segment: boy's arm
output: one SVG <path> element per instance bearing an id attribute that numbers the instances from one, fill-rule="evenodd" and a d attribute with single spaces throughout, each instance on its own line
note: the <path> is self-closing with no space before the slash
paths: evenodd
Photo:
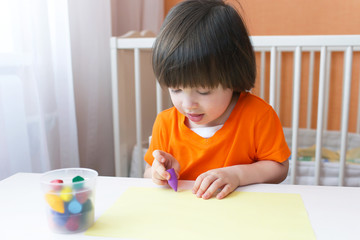
<path id="1" fill-rule="evenodd" d="M 258 183 L 280 183 L 286 178 L 289 166 L 288 160 L 282 163 L 270 160 L 264 160 L 249 164 L 238 165 L 227 167 L 210 170 L 200 175 L 196 180 L 193 189 L 193 193 L 202 198 L 206 199 L 210 198 L 219 189 L 223 189 L 215 196 L 219 199 L 222 199 L 235 190 L 239 186 L 241 186 Z"/>
<path id="2" fill-rule="evenodd" d="M 282 163 L 274 161 L 268 160 L 263 160 L 251 164 L 247 164 L 234 166 L 237 170 L 239 181 L 240 182 L 239 186 L 247 185 L 257 183 L 275 183 L 273 184 L 281 183 L 287 176 L 288 172 L 289 164 L 288 160 Z"/>

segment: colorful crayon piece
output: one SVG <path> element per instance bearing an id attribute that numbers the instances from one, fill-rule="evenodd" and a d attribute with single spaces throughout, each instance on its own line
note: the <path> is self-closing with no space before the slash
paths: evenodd
<path id="1" fill-rule="evenodd" d="M 74 189 L 79 189 L 83 188 L 83 183 L 80 183 L 84 181 L 84 178 L 80 176 L 77 176 L 73 178 L 72 181 L 74 184 Z"/>
<path id="2" fill-rule="evenodd" d="M 66 228 L 70 231 L 74 231 L 78 230 L 80 223 L 80 217 L 76 215 L 71 215 L 65 225 Z"/>
<path id="3" fill-rule="evenodd" d="M 73 214 L 77 214 L 81 212 L 82 210 L 82 204 L 80 203 L 74 198 L 69 204 L 68 207 L 69 212 Z"/>
<path id="4" fill-rule="evenodd" d="M 78 202 L 82 204 L 85 203 L 88 199 L 90 194 L 90 190 L 84 190 L 77 192 L 75 195 L 76 198 Z"/>
<path id="5" fill-rule="evenodd" d="M 63 188 L 62 187 L 63 180 L 59 179 L 55 179 L 51 181 L 53 190 L 58 191 L 59 191 Z"/>
<path id="6" fill-rule="evenodd" d="M 176 191 L 177 191 L 178 183 L 178 181 L 174 168 L 170 168 L 172 169 L 168 169 L 167 172 L 169 172 L 171 177 L 170 178 L 168 181 L 168 183 L 170 186 L 171 187 Z"/>
<path id="7" fill-rule="evenodd" d="M 80 228 L 84 228 L 86 229 L 90 227 L 94 221 L 94 211 L 87 211 L 89 212 L 82 213 L 80 217 Z"/>
<path id="8" fill-rule="evenodd" d="M 53 210 L 60 213 L 64 213 L 65 212 L 64 203 L 60 197 L 53 192 L 51 191 L 46 194 L 45 193 L 45 197 L 46 201 Z"/>
<path id="9" fill-rule="evenodd" d="M 69 217 L 69 213 L 66 208 L 65 206 L 65 211 L 64 213 L 60 213 L 53 211 L 51 211 L 53 222 L 58 226 L 64 226 L 66 223 Z M 56 227 L 55 225 L 54 227 Z"/>
<path id="10" fill-rule="evenodd" d="M 60 197 L 63 201 L 68 202 L 73 198 L 72 189 L 71 187 L 66 186 L 65 188 L 64 186 L 60 192 Z"/>
<path id="11" fill-rule="evenodd" d="M 83 205 L 82 213 L 91 211 L 92 209 L 93 211 L 93 205 L 91 200 L 89 198 Z"/>

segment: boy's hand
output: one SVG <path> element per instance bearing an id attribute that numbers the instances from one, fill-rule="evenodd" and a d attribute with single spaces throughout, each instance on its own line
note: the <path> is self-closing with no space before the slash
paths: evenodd
<path id="1" fill-rule="evenodd" d="M 198 176 L 193 187 L 192 193 L 197 195 L 196 196 L 200 198 L 207 199 L 211 198 L 214 193 L 219 189 L 222 189 L 216 196 L 216 198 L 221 199 L 225 197 L 236 189 L 240 184 L 239 178 L 235 168 L 234 167 L 229 167 L 221 168 L 210 170 Z"/>
<path id="2" fill-rule="evenodd" d="M 168 180 L 170 179 L 170 175 L 166 170 L 173 168 L 174 168 L 175 171 L 178 179 L 179 175 L 178 174 L 180 170 L 180 166 L 177 160 L 170 154 L 160 150 L 154 150 L 152 154 L 154 158 L 154 160 L 151 169 L 151 173 L 153 182 L 160 185 L 166 185 Z"/>

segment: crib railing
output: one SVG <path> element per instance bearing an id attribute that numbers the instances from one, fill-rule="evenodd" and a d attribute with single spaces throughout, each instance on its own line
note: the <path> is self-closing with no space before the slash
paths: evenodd
<path id="1" fill-rule="evenodd" d="M 349 116 L 350 92 L 352 79 L 360 80 L 360 76 L 352 76 L 353 68 L 359 68 L 360 66 L 353 66 L 353 58 L 354 52 L 360 52 L 360 35 L 343 35 L 341 36 L 252 36 L 251 40 L 255 50 L 260 53 L 259 82 L 259 97 L 265 98 L 267 77 L 266 72 L 266 55 L 270 54 L 270 61 L 268 102 L 279 114 L 281 101 L 280 95 L 281 91 L 281 82 L 282 52 L 293 52 L 293 72 L 292 115 L 291 126 L 292 130 L 291 183 L 296 185 L 296 177 L 299 121 L 302 65 L 302 57 L 304 52 L 309 52 L 309 64 L 307 104 L 307 114 L 306 127 L 310 129 L 314 103 L 313 97 L 314 73 L 314 55 L 320 53 L 319 75 L 316 127 L 316 145 L 315 168 L 314 184 L 319 186 L 320 180 L 322 137 L 323 130 L 327 128 L 329 103 L 329 85 L 331 70 L 331 52 L 344 52 L 343 85 L 341 123 L 340 129 L 341 133 L 340 163 L 339 172 L 339 186 L 344 186 L 344 177 L 346 157 Z M 120 138 L 119 119 L 125 116 L 119 116 L 118 55 L 120 49 L 129 49 L 134 51 L 135 96 L 136 116 L 136 144 L 138 151 L 137 157 L 142 158 L 143 135 L 142 130 L 141 81 L 140 51 L 152 48 L 155 38 L 113 38 L 111 42 L 112 86 L 113 117 L 115 153 L 116 176 L 128 176 L 128 153 L 124 152 Z M 162 90 L 156 82 L 156 96 L 157 112 L 162 111 Z M 356 132 L 360 134 L 360 97 L 358 97 L 357 110 Z M 140 159 L 138 168 L 144 170 Z M 358 94 L 360 92 L 360 84 Z"/>
<path id="2" fill-rule="evenodd" d="M 280 36 L 252 37 L 252 41 L 255 51 L 262 51 L 260 52 L 270 51 L 271 55 L 270 66 L 270 98 L 269 103 L 273 106 L 275 110 L 279 109 L 279 100 L 275 101 L 276 97 L 279 96 L 279 90 L 276 91 L 276 83 L 282 82 L 278 73 L 280 72 L 277 63 L 281 69 L 281 60 L 277 61 L 283 51 L 294 51 L 294 75 L 293 80 L 294 84 L 293 91 L 292 126 L 292 140 L 291 183 L 295 184 L 296 174 L 297 144 L 299 124 L 300 90 L 300 86 L 301 62 L 302 52 L 310 51 L 309 92 L 312 93 L 314 64 L 313 60 L 315 51 L 320 51 L 320 65 L 318 101 L 316 147 L 314 184 L 318 185 L 320 182 L 320 171 L 322 140 L 322 133 L 326 126 L 328 115 L 328 104 L 329 91 L 330 65 L 332 51 L 343 51 L 345 55 L 344 65 L 343 92 L 341 123 L 341 143 L 340 154 L 339 183 L 340 187 L 344 185 L 344 178 L 347 144 L 347 138 L 349 114 L 350 89 L 352 76 L 352 59 L 354 51 L 359 51 L 360 43 L 360 35 L 353 36 Z M 308 103 L 307 126 L 310 126 L 312 99 L 312 94 L 308 94 Z M 360 99 L 359 97 L 357 124 L 357 131 L 359 134 L 360 122 Z M 263 67 L 261 63 L 261 82 L 264 82 Z M 263 64 L 264 54 L 261 56 Z M 264 85 L 265 84 L 261 84 L 261 89 Z"/>

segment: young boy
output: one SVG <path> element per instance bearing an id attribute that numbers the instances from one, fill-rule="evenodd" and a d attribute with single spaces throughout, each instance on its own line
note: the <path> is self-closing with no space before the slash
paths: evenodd
<path id="1" fill-rule="evenodd" d="M 152 178 L 155 183 L 165 185 L 170 176 L 166 169 L 174 168 L 179 179 L 196 180 L 192 191 L 198 197 L 209 199 L 215 192 L 218 199 L 224 198 L 239 186 L 257 183 L 278 183 L 284 180 L 287 176 L 290 151 L 285 140 L 280 121 L 271 106 L 249 92 L 254 85 L 256 74 L 255 55 L 245 25 L 237 11 L 231 6 L 226 4 L 221 0 L 189 0 L 176 5 L 168 14 L 154 45 L 153 56 L 153 67 L 155 75 L 162 86 L 168 88 L 174 107 L 164 111 L 158 115 L 154 124 L 150 146 L 145 156 L 148 165 L 143 176 Z"/>

